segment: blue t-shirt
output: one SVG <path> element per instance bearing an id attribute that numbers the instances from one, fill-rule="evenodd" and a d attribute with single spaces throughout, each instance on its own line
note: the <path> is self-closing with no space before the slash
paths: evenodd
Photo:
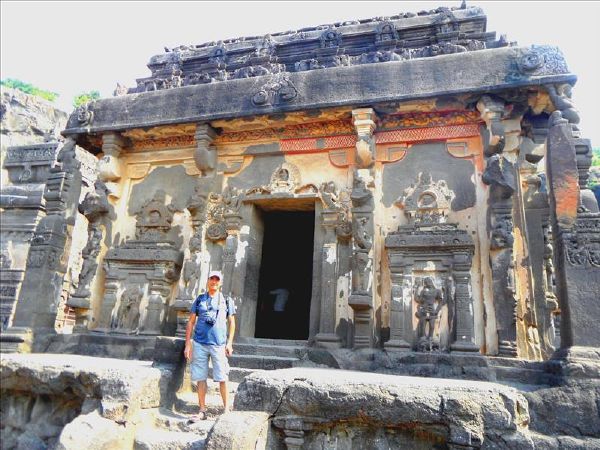
<path id="1" fill-rule="evenodd" d="M 193 337 L 194 341 L 201 344 L 210 345 L 225 345 L 227 340 L 227 317 L 231 316 L 236 314 L 236 308 L 232 298 L 225 298 L 220 291 L 214 297 L 210 297 L 207 292 L 198 296 L 191 307 L 190 312 L 195 313 L 197 317 Z M 207 318 L 213 320 L 214 324 L 207 323 Z"/>

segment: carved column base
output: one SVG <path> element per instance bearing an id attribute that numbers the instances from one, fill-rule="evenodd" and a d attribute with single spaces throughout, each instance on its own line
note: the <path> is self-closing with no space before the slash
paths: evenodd
<path id="1" fill-rule="evenodd" d="M 516 342 L 512 341 L 506 341 L 500 340 L 498 346 L 498 356 L 505 357 L 510 357 L 514 358 L 517 357 L 517 349 Z"/>
<path id="2" fill-rule="evenodd" d="M 72 331 L 76 333 L 85 332 L 88 330 L 89 320 L 90 319 L 89 315 L 91 307 L 89 297 L 87 296 L 80 296 L 74 293 L 67 301 L 66 305 L 74 309 L 75 311 L 75 324 Z"/>
<path id="3" fill-rule="evenodd" d="M 316 342 L 319 347 L 328 348 L 341 348 L 342 342 L 340 338 L 337 334 L 333 333 L 318 333 L 315 337 Z"/>
<path id="4" fill-rule="evenodd" d="M 407 352 L 411 351 L 411 347 L 409 343 L 402 339 L 392 339 L 384 343 L 384 348 L 388 351 Z"/>
<path id="5" fill-rule="evenodd" d="M 8 327 L 0 336 L 0 353 L 30 353 L 33 345 L 33 333 L 31 328 L 23 327 Z"/>
<path id="6" fill-rule="evenodd" d="M 370 348 L 372 344 L 372 299 L 371 295 L 357 294 L 352 294 L 349 298 L 348 302 L 354 313 L 354 337 L 353 348 Z"/>
<path id="7" fill-rule="evenodd" d="M 176 311 L 177 319 L 177 327 L 175 335 L 179 337 L 185 338 L 186 330 L 189 317 L 189 312 L 193 302 L 191 299 L 177 299 L 171 306 L 172 310 Z"/>
<path id="8" fill-rule="evenodd" d="M 479 353 L 480 349 L 476 344 L 472 342 L 462 341 L 458 341 L 450 344 L 450 349 L 452 353 Z"/>

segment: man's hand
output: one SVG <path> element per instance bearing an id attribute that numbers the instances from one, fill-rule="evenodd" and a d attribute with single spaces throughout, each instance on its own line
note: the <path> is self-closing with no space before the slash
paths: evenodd
<path id="1" fill-rule="evenodd" d="M 191 359 L 192 355 L 192 347 L 190 343 L 188 341 L 185 346 L 184 353 L 185 359 L 189 361 Z"/>
<path id="2" fill-rule="evenodd" d="M 228 343 L 225 348 L 225 352 L 227 357 L 231 356 L 233 352 L 233 348 L 231 343 Z"/>

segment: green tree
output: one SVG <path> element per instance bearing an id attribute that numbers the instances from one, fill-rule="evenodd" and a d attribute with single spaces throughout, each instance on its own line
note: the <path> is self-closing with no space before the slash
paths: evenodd
<path id="1" fill-rule="evenodd" d="M 0 81 L 0 85 L 19 90 L 27 94 L 33 95 L 42 98 L 51 102 L 54 102 L 59 95 L 58 93 L 53 92 L 41 89 L 29 83 L 24 82 L 20 80 L 8 78 Z"/>
<path id="2" fill-rule="evenodd" d="M 593 149 L 592 166 L 600 166 L 600 147 Z"/>
<path id="3" fill-rule="evenodd" d="M 96 90 L 93 90 L 88 92 L 84 92 L 74 97 L 73 102 L 73 106 L 76 108 L 91 101 L 96 100 L 100 98 L 100 92 Z"/>

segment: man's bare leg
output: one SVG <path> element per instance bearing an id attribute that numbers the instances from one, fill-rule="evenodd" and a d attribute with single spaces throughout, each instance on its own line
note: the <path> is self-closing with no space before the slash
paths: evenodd
<path id="1" fill-rule="evenodd" d="M 198 398 L 200 409 L 200 411 L 206 413 L 206 401 L 207 385 L 207 381 L 205 380 L 203 381 L 198 381 L 197 384 L 197 390 Z"/>
<path id="2" fill-rule="evenodd" d="M 227 382 L 222 380 L 219 384 L 220 392 L 222 399 L 224 407 L 224 411 L 225 413 L 229 411 L 228 400 L 228 395 Z"/>

